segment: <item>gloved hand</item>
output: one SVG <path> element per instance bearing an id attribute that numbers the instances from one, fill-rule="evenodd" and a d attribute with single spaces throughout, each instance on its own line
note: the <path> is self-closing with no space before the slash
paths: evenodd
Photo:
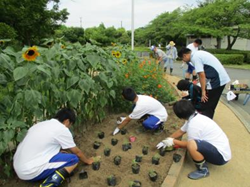
<path id="1" fill-rule="evenodd" d="M 116 135 L 120 130 L 118 127 L 114 130 L 113 135 Z"/>
<path id="2" fill-rule="evenodd" d="M 156 147 L 158 148 L 156 149 L 159 149 L 163 147 L 164 148 L 169 147 L 174 145 L 174 141 L 173 143 L 174 138 L 172 138 L 168 137 L 168 138 L 159 143 L 158 143 Z"/>
<path id="3" fill-rule="evenodd" d="M 118 118 L 117 119 L 117 123 L 118 125 L 122 123 L 126 118 L 127 117 L 120 117 Z"/>

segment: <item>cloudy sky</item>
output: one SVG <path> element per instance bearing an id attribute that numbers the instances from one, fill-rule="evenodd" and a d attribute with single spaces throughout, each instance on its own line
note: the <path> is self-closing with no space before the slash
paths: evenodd
<path id="1" fill-rule="evenodd" d="M 128 30 L 132 29 L 131 28 L 131 8 L 132 0 L 60 0 L 60 9 L 66 8 L 70 14 L 66 24 L 68 26 L 81 27 L 86 28 L 90 27 L 97 26 L 102 22 L 107 27 L 113 26 L 118 29 L 121 25 Z M 134 0 L 134 24 L 135 28 L 145 26 L 158 15 L 164 12 L 172 11 L 178 7 L 182 7 L 187 5 L 192 6 L 196 5 L 197 0 L 141 0 Z"/>

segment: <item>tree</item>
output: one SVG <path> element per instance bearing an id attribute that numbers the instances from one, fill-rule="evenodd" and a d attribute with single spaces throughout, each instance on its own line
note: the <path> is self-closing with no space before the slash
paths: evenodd
<path id="1" fill-rule="evenodd" d="M 49 37 L 59 25 L 59 22 L 63 22 L 67 19 L 68 13 L 65 8 L 60 11 L 58 4 L 60 0 L 17 0 L 19 1 L 13 0 L 0 0 L 0 22 L 3 22 L 14 28 L 17 33 L 17 38 L 24 44 L 29 45 L 38 44 L 41 38 Z M 53 3 L 53 7 L 49 10 L 46 5 L 50 2 Z"/>
<path id="2" fill-rule="evenodd" d="M 71 27 L 61 26 L 60 29 L 56 30 L 55 33 L 55 37 L 59 38 L 63 37 L 63 41 L 64 40 L 68 41 L 72 43 L 78 42 L 82 44 L 85 44 L 86 42 L 84 34 L 84 29 L 79 27 Z"/>
<path id="3" fill-rule="evenodd" d="M 0 23 L 0 39 L 15 39 L 16 35 L 16 31 L 11 27 L 8 25 L 4 23 Z"/>

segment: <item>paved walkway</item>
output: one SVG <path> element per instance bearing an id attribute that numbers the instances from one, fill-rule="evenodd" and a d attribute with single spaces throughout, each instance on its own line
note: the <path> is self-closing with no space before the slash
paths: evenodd
<path id="1" fill-rule="evenodd" d="M 197 181 L 191 180 L 187 178 L 188 173 L 196 169 L 188 154 L 186 158 L 184 164 L 177 182 L 175 186 L 178 187 L 250 187 L 250 135 L 243 124 L 230 108 L 221 102 L 217 106 L 214 119 L 220 126 L 227 135 L 229 139 L 232 151 L 232 159 L 226 165 L 222 166 L 217 166 L 209 164 L 210 176 L 206 178 Z M 170 83 L 178 83 L 179 78 L 174 76 L 167 76 Z"/>

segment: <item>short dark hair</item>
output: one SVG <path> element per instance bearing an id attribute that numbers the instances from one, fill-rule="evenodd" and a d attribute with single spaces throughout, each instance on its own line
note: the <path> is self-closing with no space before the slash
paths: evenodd
<path id="1" fill-rule="evenodd" d="M 183 90 L 189 90 L 190 84 L 193 84 L 191 83 L 187 80 L 180 80 L 177 84 L 177 88 L 182 91 Z"/>
<path id="2" fill-rule="evenodd" d="M 137 96 L 135 92 L 132 88 L 128 87 L 127 87 L 123 89 L 122 94 L 125 99 L 129 101 L 134 101 L 136 97 Z"/>
<path id="3" fill-rule="evenodd" d="M 177 117 L 181 119 L 187 119 L 185 120 L 189 119 L 189 117 L 195 113 L 195 109 L 193 105 L 190 101 L 183 99 L 177 102 L 173 105 L 173 110 Z"/>
<path id="4" fill-rule="evenodd" d="M 74 124 L 76 120 L 76 116 L 74 111 L 72 109 L 66 108 L 62 108 L 64 109 L 59 110 L 55 116 L 54 118 L 61 122 L 62 123 L 66 120 L 68 119 L 72 124 Z"/>
<path id="5" fill-rule="evenodd" d="M 191 50 L 189 48 L 183 47 L 179 50 L 178 55 L 180 58 L 183 58 L 183 55 L 186 54 L 191 53 Z"/>
<path id="6" fill-rule="evenodd" d="M 202 40 L 198 38 L 193 41 L 199 45 L 202 45 Z"/>

